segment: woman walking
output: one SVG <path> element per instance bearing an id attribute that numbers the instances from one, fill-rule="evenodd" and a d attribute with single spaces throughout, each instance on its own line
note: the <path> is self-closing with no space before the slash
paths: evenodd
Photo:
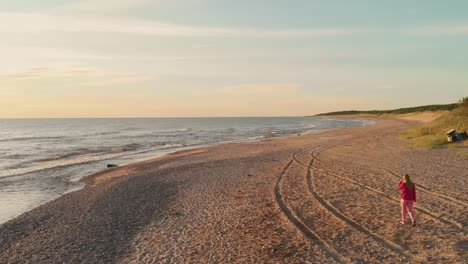
<path id="1" fill-rule="evenodd" d="M 400 189 L 401 193 L 401 216 L 402 218 L 400 224 L 404 225 L 406 221 L 406 213 L 407 211 L 412 222 L 412 226 L 415 227 L 416 225 L 416 220 L 414 210 L 414 204 L 416 201 L 416 191 L 415 184 L 410 180 L 410 176 L 406 173 L 402 178 L 399 184 L 398 189 Z"/>

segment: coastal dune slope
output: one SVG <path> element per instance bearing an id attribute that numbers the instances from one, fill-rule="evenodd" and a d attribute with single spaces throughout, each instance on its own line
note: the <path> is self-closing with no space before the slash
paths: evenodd
<path id="1" fill-rule="evenodd" d="M 468 197 L 467 193 L 468 161 L 447 150 L 421 150 L 410 148 L 398 137 L 398 133 L 414 125 L 413 121 L 380 118 L 375 126 L 340 129 L 313 134 L 267 140 L 251 143 L 227 144 L 170 154 L 156 159 L 106 171 L 85 178 L 86 186 L 81 190 L 67 194 L 18 217 L 0 226 L 0 263 L 27 262 L 33 263 L 62 262 L 181 263 L 188 262 L 219 263 L 247 263 L 270 262 L 303 263 L 393 263 L 413 261 L 460 263 L 466 258 L 468 236 L 466 232 Z M 401 173 L 410 173 L 418 186 L 417 227 L 399 226 L 399 193 L 396 187 Z"/>

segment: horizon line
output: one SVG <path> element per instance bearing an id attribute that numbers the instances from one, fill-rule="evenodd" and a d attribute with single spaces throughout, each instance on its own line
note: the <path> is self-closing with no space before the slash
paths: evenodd
<path id="1" fill-rule="evenodd" d="M 291 117 L 309 117 L 317 115 L 318 114 L 313 114 L 315 115 L 301 115 L 279 116 L 185 116 L 163 117 L 0 117 L 0 120 L 29 119 L 155 119 L 160 118 L 160 119 L 193 118 L 268 118 Z"/>

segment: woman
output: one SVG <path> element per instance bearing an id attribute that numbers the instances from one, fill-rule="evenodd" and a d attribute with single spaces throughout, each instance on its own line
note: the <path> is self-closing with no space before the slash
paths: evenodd
<path id="1" fill-rule="evenodd" d="M 409 215 L 412 222 L 412 227 L 416 226 L 416 222 L 414 210 L 414 202 L 416 202 L 416 191 L 415 184 L 410 180 L 410 176 L 406 173 L 402 178 L 399 184 L 398 189 L 400 189 L 401 193 L 401 209 L 402 219 L 400 223 L 400 224 L 404 225 L 406 221 L 406 213 L 407 211 Z"/>

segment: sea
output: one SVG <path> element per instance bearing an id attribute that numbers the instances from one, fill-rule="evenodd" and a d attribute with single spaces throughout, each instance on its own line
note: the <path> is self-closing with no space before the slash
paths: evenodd
<path id="1" fill-rule="evenodd" d="M 256 141 L 267 138 L 317 132 L 330 129 L 369 125 L 374 122 L 363 119 L 349 119 L 314 117 L 251 117 L 249 118 L 139 118 L 117 119 L 0 119 L 0 224 L 66 193 L 80 189 L 84 185 L 79 181 L 82 177 L 106 169 L 107 164 L 123 165 L 152 158 L 177 151 L 217 144 Z"/>

